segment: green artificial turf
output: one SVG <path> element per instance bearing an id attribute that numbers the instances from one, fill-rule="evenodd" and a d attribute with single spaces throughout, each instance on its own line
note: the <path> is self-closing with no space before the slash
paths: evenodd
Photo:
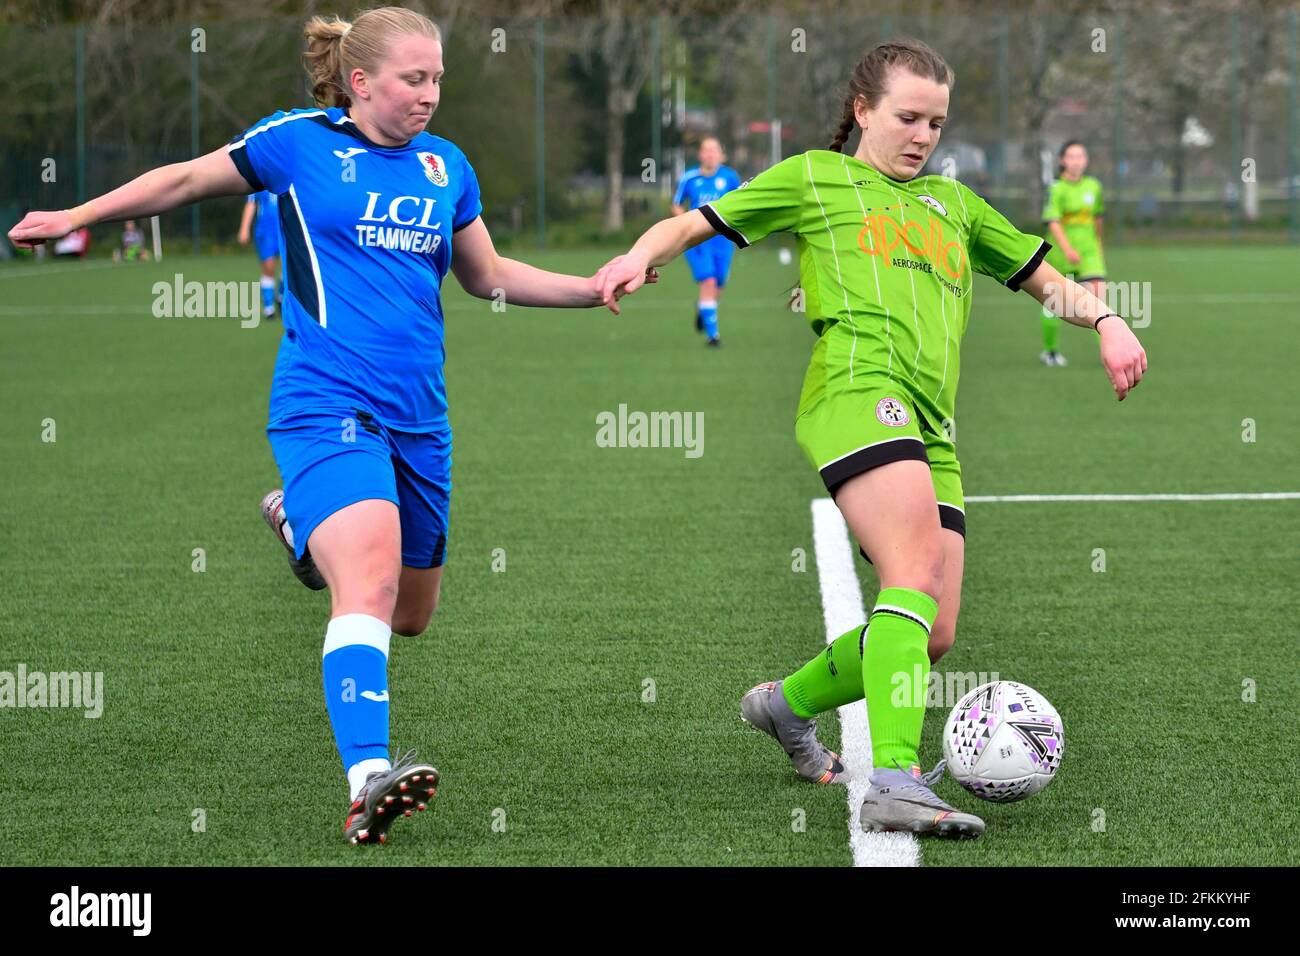
<path id="1" fill-rule="evenodd" d="M 0 270 L 0 670 L 104 672 L 104 715 L 93 720 L 71 709 L 0 709 L 0 759 L 7 811 L 0 818 L 0 864 L 849 864 L 845 790 L 801 783 L 778 748 L 737 720 L 738 695 L 754 683 L 787 675 L 825 642 L 808 502 L 826 492 L 793 440 L 793 412 L 813 335 L 784 305 L 795 276 L 770 243 L 739 254 L 721 306 L 722 350 L 706 349 L 693 325 L 694 288 L 681 262 L 624 304 L 624 314 L 491 308 L 447 281 L 447 378 L 455 440 L 451 537 L 441 606 L 423 637 L 394 637 L 390 669 L 393 741 L 433 760 L 444 779 L 430 812 L 395 825 L 388 847 L 355 849 L 341 840 L 347 793 L 321 696 L 319 659 L 329 600 L 298 585 L 257 510 L 263 492 L 280 484 L 263 428 L 280 323 L 242 329 L 237 319 L 155 319 L 154 281 L 256 279 L 253 258 L 170 258 L 156 264 L 12 265 Z M 1036 686 L 1063 714 L 1068 747 L 1058 781 L 1022 804 L 984 805 L 947 780 L 938 792 L 989 821 L 987 836 L 971 844 L 924 843 L 923 865 L 1295 864 L 1297 660 L 1300 501 L 970 504 L 963 610 L 956 645 L 939 670 L 992 672 Z M 1097 364 L 1093 333 L 1064 328 L 1065 370 L 1041 367 L 1037 303 L 980 280 L 964 352 L 956 430 L 967 495 L 1300 491 L 1295 250 L 1129 246 L 1107 250 L 1115 279 L 1151 282 L 1150 378 L 1118 405 Z M 597 415 L 628 409 L 704 413 L 704 450 L 598 447 Z M 590 273 L 618 250 L 525 255 L 546 268 Z M 922 756 L 937 761 L 946 706 L 928 712 Z M 868 565 L 857 563 L 868 599 L 876 586 Z M 807 571 L 792 571 L 794 548 L 808 552 Z M 43 420 L 54 419 L 57 441 L 42 442 Z M 1256 441 L 1242 442 L 1244 418 L 1255 420 Z M 838 722 L 828 714 L 822 733 L 833 744 Z"/>

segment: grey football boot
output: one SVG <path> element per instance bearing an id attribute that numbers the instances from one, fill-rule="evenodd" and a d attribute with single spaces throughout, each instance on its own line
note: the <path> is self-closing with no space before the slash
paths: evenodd
<path id="1" fill-rule="evenodd" d="M 368 843 L 386 844 L 388 829 L 398 816 L 411 817 L 415 811 L 425 811 L 428 802 L 436 793 L 439 775 L 435 768 L 416 759 L 416 751 L 410 750 L 396 761 L 389 771 L 369 773 L 365 785 L 352 803 L 345 824 L 345 838 L 353 845 Z"/>
<path id="2" fill-rule="evenodd" d="M 974 839 L 984 832 L 985 824 L 979 817 L 958 811 L 943 801 L 931 789 L 942 777 L 945 764 L 941 761 L 929 774 L 922 774 L 919 767 L 913 766 L 910 770 L 877 768 L 871 774 L 869 786 L 860 809 L 860 825 L 864 831 L 873 832 L 903 831 L 918 834 L 960 839 Z"/>
<path id="3" fill-rule="evenodd" d="M 805 779 L 820 784 L 846 783 L 846 770 L 839 756 L 821 744 L 816 735 L 816 718 L 803 718 L 793 713 L 785 699 L 781 681 L 758 684 L 744 695 L 741 702 L 741 718 L 747 723 L 777 740 L 790 758 L 798 774 Z"/>
<path id="4" fill-rule="evenodd" d="M 283 507 L 284 492 L 280 489 L 275 489 L 263 497 L 261 504 L 261 510 L 263 517 L 278 539 L 288 552 L 288 562 L 293 572 L 301 583 L 313 590 L 322 590 L 328 585 L 311 557 L 310 552 L 305 549 L 302 559 L 295 557 L 295 549 L 286 534 L 287 520 Z"/>

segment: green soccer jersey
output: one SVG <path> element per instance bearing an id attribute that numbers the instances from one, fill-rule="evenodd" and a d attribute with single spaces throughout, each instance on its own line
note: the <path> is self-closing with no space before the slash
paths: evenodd
<path id="1" fill-rule="evenodd" d="M 798 236 L 801 287 L 808 320 L 819 338 L 801 406 L 837 389 L 860 388 L 883 378 L 905 387 L 934 425 L 953 418 L 959 370 L 959 348 L 970 314 L 973 271 L 988 275 L 1015 291 L 1036 268 L 1051 246 L 1038 237 L 1024 234 L 962 183 L 937 174 L 899 183 L 852 156 L 825 150 L 814 150 L 787 158 L 721 198 L 699 208 L 716 230 L 742 248 L 778 230 Z"/>
<path id="2" fill-rule="evenodd" d="M 1044 206 L 1042 218 L 1044 222 L 1059 221 L 1070 243 L 1081 253 L 1097 248 L 1097 238 L 1095 228 L 1096 218 L 1104 215 L 1104 207 L 1101 184 L 1095 178 L 1084 175 L 1076 183 L 1060 177 L 1053 183 Z"/>

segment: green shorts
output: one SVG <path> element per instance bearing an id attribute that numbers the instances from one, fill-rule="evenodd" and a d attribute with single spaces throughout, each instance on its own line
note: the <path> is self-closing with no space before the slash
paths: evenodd
<path id="1" fill-rule="evenodd" d="M 1054 267 L 1065 276 L 1081 283 L 1092 280 L 1103 280 L 1106 275 L 1106 268 L 1101 248 L 1095 244 L 1075 246 L 1081 257 L 1079 264 L 1072 264 L 1059 249 L 1054 246 L 1045 258 L 1046 262 Z"/>
<path id="2" fill-rule="evenodd" d="M 828 390 L 802 411 L 796 422 L 796 439 L 813 465 L 817 468 L 829 493 L 834 497 L 842 485 L 852 477 L 882 465 L 902 460 L 927 461 L 937 501 L 941 526 L 965 536 L 966 527 L 961 473 L 954 446 L 945 430 L 918 413 L 916 403 L 905 388 L 885 378 L 860 378 L 853 388 Z"/>

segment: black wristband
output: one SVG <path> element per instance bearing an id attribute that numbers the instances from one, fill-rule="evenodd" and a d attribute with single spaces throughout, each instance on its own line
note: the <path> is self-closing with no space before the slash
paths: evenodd
<path id="1" fill-rule="evenodd" d="M 1123 318 L 1115 313 L 1107 313 L 1097 318 L 1094 322 L 1094 331 L 1096 331 L 1099 324 L 1102 320 L 1106 318 L 1112 317 Z"/>

